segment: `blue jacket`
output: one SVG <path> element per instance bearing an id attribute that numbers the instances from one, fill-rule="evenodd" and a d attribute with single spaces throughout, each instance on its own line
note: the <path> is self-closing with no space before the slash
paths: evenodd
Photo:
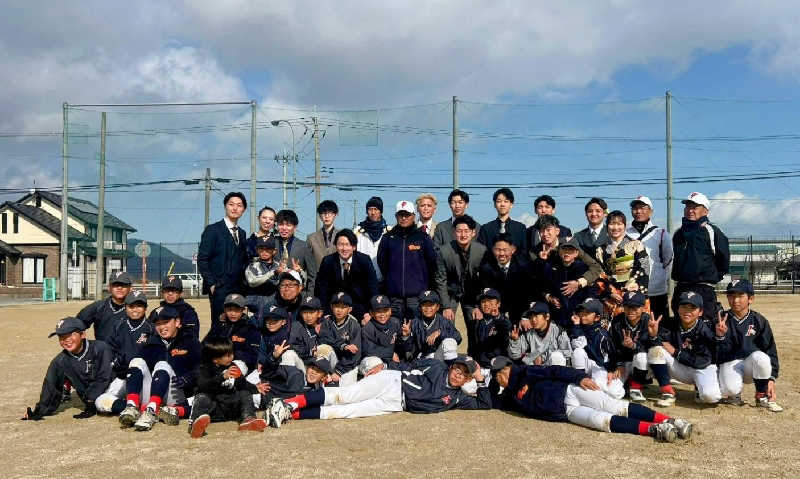
<path id="1" fill-rule="evenodd" d="M 442 361 L 431 359 L 420 359 L 411 363 L 393 363 L 393 366 L 404 372 L 401 387 L 405 400 L 405 410 L 414 413 L 432 413 L 441 412 L 452 409 L 490 409 L 492 403 L 489 391 L 485 384 L 479 384 L 477 395 L 473 396 L 468 394 L 461 389 L 450 386 L 448 380 L 449 367 Z"/>
<path id="2" fill-rule="evenodd" d="M 715 335 L 707 324 L 700 317 L 694 326 L 686 330 L 679 324 L 674 331 L 666 328 L 660 328 L 659 335 L 655 338 L 647 338 L 648 346 L 660 345 L 668 341 L 676 350 L 674 357 L 680 363 L 695 369 L 704 369 L 715 361 L 715 351 L 717 346 L 715 342 Z"/>
<path id="3" fill-rule="evenodd" d="M 727 321 L 728 331 L 724 337 L 717 337 L 717 360 L 719 364 L 737 359 L 743 359 L 756 351 L 762 351 L 770 357 L 771 367 L 771 379 L 777 379 L 779 370 L 779 364 L 776 345 L 769 323 L 765 317 L 757 312 L 750 310 L 747 316 L 740 321 L 736 319 L 732 312 L 728 310 L 728 317 Z"/>
<path id="4" fill-rule="evenodd" d="M 434 284 L 433 276 L 437 268 L 437 254 L 433 243 L 429 235 L 421 231 L 415 225 L 408 228 L 402 228 L 396 226 L 382 237 L 377 254 L 377 261 L 385 282 L 386 294 L 391 297 L 397 297 L 408 298 L 417 296 Z"/>
<path id="5" fill-rule="evenodd" d="M 475 335 L 476 339 L 474 347 L 474 359 L 482 366 L 486 368 L 490 366 L 491 361 L 494 357 L 507 355 L 509 333 L 512 328 L 510 322 L 505 314 L 493 318 L 485 314 L 482 320 L 475 321 Z"/>
<path id="6" fill-rule="evenodd" d="M 392 317 L 384 324 L 380 324 L 374 319 L 370 320 L 362 329 L 362 356 L 376 356 L 380 358 L 387 364 L 392 361 L 393 354 L 399 350 L 397 342 L 401 334 L 401 323 L 396 317 Z"/>
<path id="7" fill-rule="evenodd" d="M 322 343 L 332 346 L 336 352 L 338 361 L 335 367 L 336 372 L 341 375 L 350 371 L 358 366 L 362 356 L 361 324 L 351 315 L 339 326 L 333 317 L 327 317 L 323 318 L 323 326 L 320 335 Z M 350 344 L 354 344 L 358 349 L 356 353 L 352 353 L 344 348 Z"/>
<path id="8" fill-rule="evenodd" d="M 191 396 L 195 385 L 195 371 L 201 360 L 201 345 L 192 331 L 184 331 L 180 328 L 175 338 L 168 343 L 164 342 L 161 337 L 155 334 L 150 337 L 142 349 L 142 358 L 152 373 L 157 362 L 164 361 L 171 366 L 176 376 L 183 378 L 185 382 L 183 389 L 187 397 Z"/>
<path id="9" fill-rule="evenodd" d="M 234 322 L 224 320 L 213 323 L 211 328 L 206 337 L 213 336 L 219 336 L 228 338 L 233 342 L 234 359 L 243 361 L 251 372 L 256 366 L 261 339 L 260 333 L 256 327 L 251 324 L 244 315 L 238 321 Z"/>
<path id="10" fill-rule="evenodd" d="M 108 340 L 108 345 L 111 349 L 113 356 L 112 368 L 116 377 L 124 379 L 127 374 L 129 364 L 132 359 L 141 356 L 142 349 L 150 337 L 156 334 L 153 324 L 144 318 L 137 322 L 133 322 L 127 317 L 122 321 L 117 323 L 112 334 Z"/>
<path id="11" fill-rule="evenodd" d="M 718 227 L 709 222 L 704 216 L 701 220 L 693 221 L 683 218 L 681 227 L 673 234 L 673 244 L 674 256 L 672 270 L 672 279 L 679 282 L 716 284 L 728 273 L 730 257 L 728 239 Z"/>
<path id="12" fill-rule="evenodd" d="M 175 303 L 170 304 L 163 300 L 161 301 L 159 306 L 153 309 L 148 316 L 149 322 L 154 322 L 162 308 L 168 305 L 174 308 L 178 312 L 181 323 L 181 328 L 185 331 L 192 331 L 195 337 L 199 339 L 200 326 L 198 316 L 196 310 L 190 304 L 185 302 L 183 298 L 179 298 Z M 213 323 L 217 321 L 212 321 Z"/>
<path id="13" fill-rule="evenodd" d="M 401 337 L 401 348 L 410 353 L 412 358 L 423 357 L 435 352 L 445 338 L 453 338 L 459 345 L 463 339 L 452 322 L 443 317 L 438 312 L 430 322 L 423 320 L 420 313 L 412 320 L 410 337 Z M 441 331 L 432 346 L 427 343 L 427 337 L 437 330 Z"/>
<path id="14" fill-rule="evenodd" d="M 647 339 L 648 335 L 647 324 L 651 318 L 650 314 L 643 312 L 639 321 L 635 327 L 631 326 L 624 313 L 619 314 L 613 318 L 609 331 L 615 351 L 615 356 L 616 366 L 621 366 L 628 362 L 633 361 L 633 356 L 638 353 L 647 352 Z M 625 332 L 629 334 L 634 344 L 634 348 L 629 348 L 624 346 Z"/>
<path id="15" fill-rule="evenodd" d="M 566 407 L 564 402 L 567 386 L 571 384 L 579 384 L 581 380 L 588 377 L 584 372 L 576 369 L 562 366 L 538 366 L 534 365 L 524 366 L 513 365 L 509 379 L 509 383 L 500 395 L 497 391 L 497 384 L 493 381 L 492 395 L 493 407 L 518 412 L 533 418 L 551 421 L 567 422 Z M 519 395 L 526 385 L 528 390 Z"/>
<path id="16" fill-rule="evenodd" d="M 599 366 L 609 372 L 613 371 L 616 367 L 616 351 L 609 332 L 602 327 L 600 322 L 598 321 L 593 324 L 588 326 L 574 326 L 570 333 L 571 339 L 583 336 L 587 339 L 587 344 L 584 348 L 589 358 L 594 361 Z"/>

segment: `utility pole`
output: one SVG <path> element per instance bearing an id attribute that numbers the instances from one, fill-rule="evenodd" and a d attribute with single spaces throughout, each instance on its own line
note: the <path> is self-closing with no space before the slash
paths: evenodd
<path id="1" fill-rule="evenodd" d="M 666 195 L 667 207 L 667 231 L 671 234 L 674 232 L 673 227 L 672 204 L 673 192 L 672 154 L 671 121 L 671 93 L 668 89 L 665 94 L 666 116 L 666 167 L 667 189 Z"/>
<path id="2" fill-rule="evenodd" d="M 452 168 L 453 180 L 453 189 L 457 189 L 459 184 L 458 157 L 458 146 L 457 139 L 458 135 L 457 112 L 457 97 L 453 95 L 452 102 L 452 114 L 453 118 L 452 123 L 452 156 L 453 164 Z"/>
<path id="3" fill-rule="evenodd" d="M 99 176 L 98 205 L 96 249 L 96 285 L 95 298 L 99 299 L 102 293 L 105 280 L 104 247 L 104 218 L 105 172 L 106 132 L 106 112 L 101 112 L 101 139 L 99 163 Z"/>
<path id="4" fill-rule="evenodd" d="M 314 208 L 316 209 L 320 202 L 321 191 L 320 184 L 320 159 L 319 136 L 319 122 L 317 116 L 313 117 L 314 135 L 315 170 L 315 203 Z M 316 229 L 318 230 L 321 226 L 319 215 L 315 214 L 316 220 Z"/>
<path id="5" fill-rule="evenodd" d="M 353 232 L 357 226 L 357 205 L 358 201 L 357 199 L 353 199 Z"/>
<path id="6" fill-rule="evenodd" d="M 256 125 L 257 103 L 254 99 L 251 103 L 251 176 L 250 189 L 251 231 L 257 231 L 257 212 L 258 210 L 256 196 L 256 182 L 257 178 L 256 163 Z"/>
<path id="7" fill-rule="evenodd" d="M 68 257 L 69 254 L 68 249 L 68 112 L 69 104 L 65 101 L 62 105 L 62 185 L 61 212 L 60 239 L 60 266 L 59 289 L 59 298 L 62 303 L 67 301 L 68 277 L 69 266 Z"/>
<path id="8" fill-rule="evenodd" d="M 282 163 L 283 177 L 282 187 L 282 191 L 283 209 L 288 209 L 287 190 L 288 179 L 287 176 L 287 167 L 288 159 L 285 150 L 283 156 L 275 155 L 274 159 L 277 162 Z"/>
<path id="9" fill-rule="evenodd" d="M 207 227 L 210 221 L 210 203 L 211 189 L 210 168 L 206 168 L 205 179 L 204 178 L 205 184 L 204 188 L 205 190 L 205 217 L 204 226 Z"/>

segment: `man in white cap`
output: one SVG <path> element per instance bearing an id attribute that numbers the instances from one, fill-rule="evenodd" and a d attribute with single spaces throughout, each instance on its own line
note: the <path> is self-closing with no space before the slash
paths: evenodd
<path id="1" fill-rule="evenodd" d="M 672 304 L 674 316 L 678 316 L 678 299 L 684 291 L 694 291 L 703 297 L 703 320 L 711 326 L 716 319 L 718 305 L 714 287 L 728 272 L 730 259 L 728 239 L 720 229 L 707 220 L 710 207 L 709 199 L 703 193 L 693 192 L 681 203 L 685 204 L 681 227 L 673 235 L 674 255 L 672 277 L 677 283 L 673 293 Z"/>
<path id="2" fill-rule="evenodd" d="M 396 204 L 396 215 L 397 225 L 384 235 L 378 248 L 377 261 L 383 277 L 386 295 L 391 298 L 393 315 L 402 320 L 413 318 L 418 308 L 417 296 L 424 291 L 430 289 L 437 266 L 437 255 L 431 237 L 416 226 L 414 203 L 403 200 Z"/>
<path id="3" fill-rule="evenodd" d="M 632 216 L 632 221 L 626 232 L 629 237 L 639 240 L 644 246 L 647 252 L 650 267 L 649 272 L 648 294 L 651 310 L 655 318 L 660 316 L 666 320 L 665 325 L 669 323 L 669 316 L 668 295 L 670 271 L 672 265 L 673 255 L 672 241 L 670 235 L 665 229 L 654 224 L 651 219 L 653 211 L 653 204 L 649 197 L 640 195 L 635 198 L 630 204 Z"/>

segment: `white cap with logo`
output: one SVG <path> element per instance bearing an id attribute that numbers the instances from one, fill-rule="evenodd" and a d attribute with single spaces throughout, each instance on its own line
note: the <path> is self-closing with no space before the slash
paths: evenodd
<path id="1" fill-rule="evenodd" d="M 636 197 L 632 202 L 631 200 L 630 206 L 633 207 L 638 203 L 642 203 L 646 205 L 652 209 L 653 207 L 652 201 L 651 201 L 649 197 L 641 195 Z"/>
<path id="2" fill-rule="evenodd" d="M 703 206 L 707 209 L 710 209 L 710 203 L 708 199 L 704 194 L 697 192 L 691 192 L 685 200 L 681 200 L 683 204 L 692 203 L 698 204 Z"/>
<path id="3" fill-rule="evenodd" d="M 405 200 L 400 200 L 396 205 L 396 212 L 398 213 L 402 212 L 406 212 L 410 214 L 415 214 L 415 209 L 413 203 Z"/>

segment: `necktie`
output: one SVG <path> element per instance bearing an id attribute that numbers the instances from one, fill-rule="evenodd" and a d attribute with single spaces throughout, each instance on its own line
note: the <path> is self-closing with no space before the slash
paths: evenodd
<path id="1" fill-rule="evenodd" d="M 591 235 L 592 233 L 592 238 L 593 242 L 596 242 L 598 238 L 598 235 L 596 231 L 594 230 L 592 230 Z"/>
<path id="2" fill-rule="evenodd" d="M 288 241 L 283 241 L 282 244 L 282 259 L 283 259 L 288 262 L 289 256 L 288 248 L 287 245 Z"/>
<path id="3" fill-rule="evenodd" d="M 500 225 L 499 233 L 501 233 L 501 234 L 506 232 L 506 224 L 505 222 L 501 222 Z"/>
<path id="4" fill-rule="evenodd" d="M 233 236 L 234 241 L 237 246 L 239 245 L 239 240 L 237 228 L 236 226 L 235 226 L 231 228 L 231 229 Z"/>
<path id="5" fill-rule="evenodd" d="M 343 280 L 347 280 L 349 276 L 350 267 L 350 263 L 348 262 L 343 262 L 342 264 L 342 268 Z"/>
<path id="6" fill-rule="evenodd" d="M 426 225 L 422 225 L 422 226 L 421 230 L 422 228 L 423 233 L 426 233 L 427 235 L 428 230 L 428 226 Z"/>

